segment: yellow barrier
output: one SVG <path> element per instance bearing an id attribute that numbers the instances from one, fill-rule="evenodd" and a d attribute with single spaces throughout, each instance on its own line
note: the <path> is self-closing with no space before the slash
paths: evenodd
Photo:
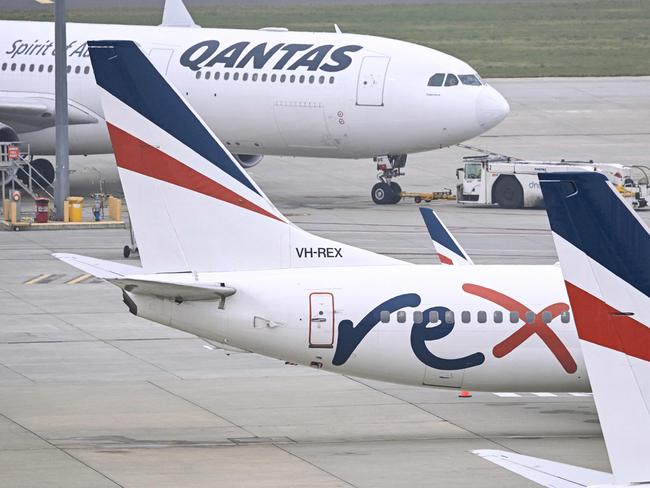
<path id="1" fill-rule="evenodd" d="M 82 217 L 83 205 L 84 197 L 75 197 L 71 196 L 67 199 L 70 205 L 69 214 L 69 218 L 70 222 L 82 222 Z"/>
<path id="2" fill-rule="evenodd" d="M 121 205 L 122 203 L 120 199 L 112 196 L 108 197 L 108 210 L 109 220 L 116 221 L 122 221 L 121 214 Z"/>

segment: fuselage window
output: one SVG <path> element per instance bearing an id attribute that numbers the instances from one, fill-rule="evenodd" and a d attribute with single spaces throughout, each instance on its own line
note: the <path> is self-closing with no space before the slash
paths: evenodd
<path id="1" fill-rule="evenodd" d="M 535 314 L 531 311 L 527 311 L 524 316 L 525 320 L 526 323 L 530 324 L 534 322 L 535 320 Z"/>
<path id="2" fill-rule="evenodd" d="M 439 320 L 439 315 L 437 311 L 430 311 L 429 314 L 428 321 L 433 324 L 437 323 Z"/>
<path id="3" fill-rule="evenodd" d="M 239 79 L 239 72 L 238 74 L 237 72 L 233 74 L 233 80 L 236 81 Z"/>
<path id="4" fill-rule="evenodd" d="M 81 72 L 81 68 L 80 66 L 76 66 L 75 69 L 75 74 L 79 74 Z"/>
<path id="5" fill-rule="evenodd" d="M 493 315 L 493 319 L 495 323 L 502 323 L 503 321 L 503 313 L 500 311 L 495 311 Z"/>
<path id="6" fill-rule="evenodd" d="M 428 82 L 428 86 L 438 87 L 442 86 L 445 78 L 445 74 L 443 73 L 437 73 L 430 77 L 430 78 Z"/>
<path id="7" fill-rule="evenodd" d="M 200 71 L 197 71 L 195 76 L 197 80 L 198 79 L 201 79 L 201 75 L 202 76 Z"/>
<path id="8" fill-rule="evenodd" d="M 447 74 L 446 80 L 445 81 L 444 86 L 448 87 L 451 86 L 455 86 L 459 84 L 459 81 L 457 77 L 453 74 Z"/>
<path id="9" fill-rule="evenodd" d="M 315 78 L 312 74 L 309 78 L 309 83 L 312 84 L 314 83 L 315 79 Z"/>
<path id="10" fill-rule="evenodd" d="M 295 75 L 291 75 L 289 79 L 290 83 L 294 83 L 296 78 Z"/>
<path id="11" fill-rule="evenodd" d="M 423 312 L 421 311 L 414 311 L 413 314 L 413 322 L 416 323 L 422 323 L 423 319 Z"/>
<path id="12" fill-rule="evenodd" d="M 448 324 L 454 324 L 455 322 L 455 315 L 453 311 L 448 310 L 448 311 L 445 312 L 445 322 Z"/>
<path id="13" fill-rule="evenodd" d="M 479 311 L 477 314 L 477 319 L 478 323 L 486 323 L 487 321 L 487 313 L 484 311 Z"/>
<path id="14" fill-rule="evenodd" d="M 242 78 L 243 81 L 247 81 L 248 79 L 248 75 L 249 77 L 248 73 L 244 73 L 242 77 Z"/>
<path id="15" fill-rule="evenodd" d="M 254 81 L 254 82 L 258 80 L 258 75 L 257 73 L 253 73 L 251 77 L 252 81 Z"/>
<path id="16" fill-rule="evenodd" d="M 568 311 L 563 311 L 560 316 L 561 318 L 561 322 L 566 324 L 570 322 L 570 312 Z"/>
<path id="17" fill-rule="evenodd" d="M 225 73 L 224 74 L 224 80 L 228 80 L 230 76 L 230 74 L 231 73 L 227 72 Z"/>
<path id="18" fill-rule="evenodd" d="M 25 71 L 26 66 L 25 64 L 21 64 L 20 69 L 21 72 Z"/>
<path id="19" fill-rule="evenodd" d="M 72 68 L 69 64 L 67 67 L 67 73 L 71 73 L 72 69 Z"/>
<path id="20" fill-rule="evenodd" d="M 405 323 L 406 321 L 406 312 L 404 311 L 398 311 L 397 314 L 397 322 L 400 323 Z"/>
<path id="21" fill-rule="evenodd" d="M 261 80 L 262 82 L 266 82 L 268 78 L 268 76 L 265 72 L 263 75 L 262 73 Z"/>
<path id="22" fill-rule="evenodd" d="M 276 74 L 272 74 L 270 80 L 272 82 L 276 82 L 277 76 Z"/>
<path id="23" fill-rule="evenodd" d="M 462 311 L 461 314 L 461 319 L 462 323 L 469 323 L 471 319 L 471 313 L 468 311 Z"/>
<path id="24" fill-rule="evenodd" d="M 319 78 L 319 84 L 324 84 L 325 80 L 325 76 L 322 76 L 322 74 Z"/>
<path id="25" fill-rule="evenodd" d="M 519 322 L 519 313 L 516 311 L 511 311 L 509 315 L 510 315 L 510 322 L 514 324 Z"/>
<path id="26" fill-rule="evenodd" d="M 472 74 L 468 74 L 470 75 L 459 75 L 460 80 L 462 84 L 466 85 L 477 86 L 481 86 L 482 84 L 480 80 L 474 75 Z"/>
<path id="27" fill-rule="evenodd" d="M 329 83 L 332 84 L 333 84 L 335 80 L 334 76 L 331 76 L 329 79 Z"/>
<path id="28" fill-rule="evenodd" d="M 3 63 L 2 66 L 2 71 L 5 71 L 7 68 L 7 63 Z"/>
<path id="29" fill-rule="evenodd" d="M 32 63 L 29 68 L 29 71 L 32 72 L 34 71 L 35 67 L 34 63 L 33 65 Z"/>
<path id="30" fill-rule="evenodd" d="M 44 70 L 44 65 L 40 64 L 42 65 L 39 65 L 39 70 L 38 68 L 39 73 L 42 73 Z"/>
<path id="31" fill-rule="evenodd" d="M 299 78 L 299 83 L 302 83 L 300 84 L 304 83 L 305 79 L 305 76 L 303 75 L 302 74 Z"/>
<path id="32" fill-rule="evenodd" d="M 11 67 L 11 71 L 15 71 L 16 67 L 16 64 L 14 63 L 12 63 Z"/>
<path id="33" fill-rule="evenodd" d="M 211 77 L 211 72 L 206 72 L 205 77 L 206 80 L 209 80 Z"/>
<path id="34" fill-rule="evenodd" d="M 385 310 L 380 312 L 380 321 L 383 323 L 388 323 L 390 320 L 390 312 Z"/>
<path id="35" fill-rule="evenodd" d="M 549 311 L 547 310 L 542 313 L 542 318 L 543 322 L 548 324 L 549 323 L 552 321 L 552 313 Z"/>
<path id="36" fill-rule="evenodd" d="M 51 73 L 53 70 L 53 65 L 48 65 L 48 73 Z"/>

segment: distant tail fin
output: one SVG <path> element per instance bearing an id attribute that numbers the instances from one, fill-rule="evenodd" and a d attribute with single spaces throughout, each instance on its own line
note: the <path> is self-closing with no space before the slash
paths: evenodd
<path id="1" fill-rule="evenodd" d="M 441 264 L 454 265 L 470 265 L 474 264 L 469 256 L 455 238 L 449 231 L 442 221 L 432 209 L 424 207 L 420 207 L 421 214 L 433 243 Z"/>
<path id="2" fill-rule="evenodd" d="M 89 41 L 90 55 L 134 230 L 143 266 L 147 272 L 249 270 L 317 266 L 380 265 L 399 263 L 399 261 L 312 235 L 294 226 L 280 213 L 179 93 L 155 68 L 132 41 Z"/>
<path id="3" fill-rule="evenodd" d="M 618 483 L 650 482 L 650 387 L 650 233 L 645 225 L 602 174 L 585 172 L 581 173 L 551 173 L 539 175 L 542 191 L 579 336 L 614 475 Z"/>

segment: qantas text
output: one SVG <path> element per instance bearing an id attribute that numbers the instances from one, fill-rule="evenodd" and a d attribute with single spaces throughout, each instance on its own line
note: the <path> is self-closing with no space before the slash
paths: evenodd
<path id="1" fill-rule="evenodd" d="M 195 71 L 220 65 L 226 68 L 249 68 L 260 69 L 266 67 L 276 70 L 286 69 L 295 70 L 302 67 L 309 71 L 337 72 L 345 69 L 351 64 L 352 60 L 348 54 L 361 50 L 363 46 L 355 45 L 348 45 L 336 48 L 332 45 L 294 44 L 288 44 L 280 43 L 268 46 L 266 42 L 250 47 L 250 42 L 246 41 L 238 42 L 222 48 L 218 40 L 207 40 L 196 44 L 186 50 L 181 56 L 180 64 Z"/>

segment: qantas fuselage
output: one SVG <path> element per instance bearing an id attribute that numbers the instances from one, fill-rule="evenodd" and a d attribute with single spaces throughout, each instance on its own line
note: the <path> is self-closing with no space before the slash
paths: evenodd
<path id="1" fill-rule="evenodd" d="M 295 32 L 280 30 L 243 30 L 89 24 L 67 24 L 68 88 L 70 103 L 70 154 L 110 153 L 111 147 L 86 46 L 87 39 L 133 39 L 184 96 L 233 153 L 249 155 L 278 155 L 357 158 L 424 151 L 454 144 L 479 135 L 500 122 L 508 112 L 508 104 L 498 92 L 482 81 L 468 64 L 436 50 L 397 40 L 355 34 Z M 0 123 L 15 130 L 36 154 L 51 154 L 54 150 L 54 66 L 53 23 L 0 20 Z"/>

